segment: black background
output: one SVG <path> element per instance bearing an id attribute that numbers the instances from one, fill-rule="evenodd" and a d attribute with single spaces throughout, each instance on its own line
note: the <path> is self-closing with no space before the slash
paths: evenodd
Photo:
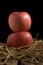
<path id="1" fill-rule="evenodd" d="M 0 42 L 6 42 L 7 38 L 10 33 L 14 33 L 13 32 L 9 27 L 8 22 L 8 18 L 10 14 L 11 13 L 15 11 L 25 11 L 29 13 L 32 19 L 32 25 L 30 30 L 28 31 L 31 33 L 34 38 L 35 38 L 35 37 L 39 32 L 40 34 L 38 38 L 43 39 L 43 21 L 42 8 L 43 10 L 42 6 L 42 2 L 38 3 L 40 2 L 37 2 L 37 0 L 36 1 L 30 0 L 26 1 L 14 1 L 16 2 L 12 1 L 7 1 L 3 2 L 5 1 L 0 2 Z"/>

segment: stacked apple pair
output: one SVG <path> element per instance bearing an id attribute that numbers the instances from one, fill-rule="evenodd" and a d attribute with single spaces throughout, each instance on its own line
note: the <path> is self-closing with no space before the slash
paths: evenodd
<path id="1" fill-rule="evenodd" d="M 11 13 L 8 19 L 8 22 L 9 26 L 14 33 L 10 34 L 7 39 L 7 45 L 11 47 L 16 47 L 16 48 L 24 46 L 27 46 L 28 44 L 29 48 L 32 44 L 32 38 L 33 40 L 31 33 L 28 32 L 29 28 L 30 29 L 32 21 L 31 22 L 31 18 L 30 15 L 26 12 L 15 12 Z"/>

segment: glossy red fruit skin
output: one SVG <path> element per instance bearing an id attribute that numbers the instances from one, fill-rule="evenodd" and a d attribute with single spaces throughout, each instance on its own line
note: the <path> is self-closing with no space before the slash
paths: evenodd
<path id="1" fill-rule="evenodd" d="M 7 45 L 11 47 L 19 47 L 27 45 L 31 46 L 32 44 L 32 39 L 33 41 L 32 36 L 29 32 L 15 32 L 17 33 L 13 33 L 8 36 L 7 41 Z"/>
<path id="2" fill-rule="evenodd" d="M 15 32 L 24 31 L 28 31 L 30 29 L 32 21 L 31 22 L 31 18 L 30 15 L 26 12 L 15 12 L 11 13 L 8 19 L 8 23 L 10 28 L 11 28 L 11 30 Z"/>

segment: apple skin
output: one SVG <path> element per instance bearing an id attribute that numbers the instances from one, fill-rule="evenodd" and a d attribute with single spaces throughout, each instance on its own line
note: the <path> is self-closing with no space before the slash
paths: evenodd
<path id="1" fill-rule="evenodd" d="M 28 31 L 30 29 L 32 21 L 30 15 L 26 12 L 14 12 L 10 14 L 8 20 L 9 27 L 10 27 L 12 31 L 16 32 L 23 31 Z"/>
<path id="2" fill-rule="evenodd" d="M 29 45 L 29 48 L 32 44 L 32 39 L 33 41 L 32 35 L 28 32 L 15 32 L 17 33 L 13 33 L 8 36 L 7 41 L 7 45 L 11 47 L 16 47 L 17 48 L 22 46 Z"/>

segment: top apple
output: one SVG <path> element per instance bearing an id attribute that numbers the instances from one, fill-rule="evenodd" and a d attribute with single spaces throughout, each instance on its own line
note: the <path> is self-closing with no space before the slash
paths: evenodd
<path id="1" fill-rule="evenodd" d="M 8 20 L 9 26 L 12 30 L 12 31 L 16 32 L 23 31 L 28 31 L 30 29 L 31 25 L 32 21 L 31 23 L 31 18 L 29 14 L 26 12 L 14 12 L 10 14 Z"/>

